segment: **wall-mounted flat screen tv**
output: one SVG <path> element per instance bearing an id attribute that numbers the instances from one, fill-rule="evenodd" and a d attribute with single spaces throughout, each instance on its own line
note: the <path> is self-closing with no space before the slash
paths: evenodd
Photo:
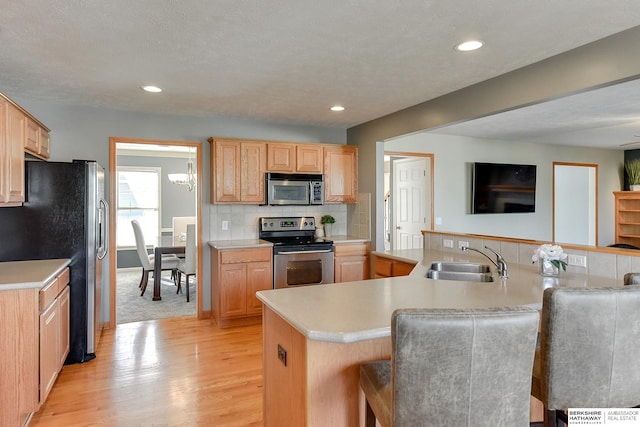
<path id="1" fill-rule="evenodd" d="M 474 163 L 472 175 L 472 214 L 504 213 L 524 213 L 535 212 L 536 165 L 501 164 L 495 163 Z"/>

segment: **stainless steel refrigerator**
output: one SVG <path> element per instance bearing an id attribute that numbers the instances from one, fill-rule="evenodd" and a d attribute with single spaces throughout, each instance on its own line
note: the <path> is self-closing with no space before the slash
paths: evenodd
<path id="1" fill-rule="evenodd" d="M 108 253 L 108 205 L 105 199 L 104 169 L 94 161 L 75 160 L 71 163 L 55 162 L 27 161 L 25 166 L 25 202 L 22 207 L 0 208 L 0 261 L 7 261 L 70 258 L 70 352 L 64 364 L 80 363 L 93 359 L 100 335 L 101 317 L 100 309 L 103 284 L 103 272 L 102 263 Z"/>

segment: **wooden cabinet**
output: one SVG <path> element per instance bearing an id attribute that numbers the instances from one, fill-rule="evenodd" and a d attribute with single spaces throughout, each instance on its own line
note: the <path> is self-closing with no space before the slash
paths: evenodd
<path id="1" fill-rule="evenodd" d="M 25 201 L 24 172 L 25 151 L 35 156 L 44 159 L 49 159 L 49 130 L 8 98 L 0 93 L 0 207 L 7 206 L 19 206 Z"/>
<path id="2" fill-rule="evenodd" d="M 1 363 L 0 373 L 0 426 L 25 425 L 31 414 L 36 412 L 45 400 L 61 369 L 69 350 L 69 269 L 65 269 L 41 288 L 30 288 L 0 291 L 0 322 L 2 326 L 0 333 L 0 347 L 6 356 Z"/>
<path id="3" fill-rule="evenodd" d="M 39 317 L 40 331 L 39 335 L 40 349 L 40 387 L 39 404 L 44 403 L 64 363 L 69 351 L 69 271 L 68 269 L 40 290 L 40 307 L 41 311 Z"/>
<path id="4" fill-rule="evenodd" d="M 262 248 L 234 249 L 219 250 L 214 248 L 211 252 L 212 284 L 211 303 L 213 319 L 218 326 L 222 327 L 245 323 L 243 319 L 255 317 L 254 322 L 261 314 L 261 303 L 254 294 L 258 291 L 272 289 L 273 285 L 272 262 L 272 247 Z"/>
<path id="5" fill-rule="evenodd" d="M 266 143 L 258 141 L 227 140 L 210 138 L 211 148 L 211 164 L 213 168 L 212 172 L 211 199 L 213 203 L 246 203 L 257 204 L 264 203 L 264 177 L 266 162 Z"/>
<path id="6" fill-rule="evenodd" d="M 356 203 L 358 187 L 357 183 L 358 169 L 358 151 L 357 147 L 349 146 L 338 146 L 324 146 L 324 153 L 325 194 L 325 203 Z"/>
<path id="7" fill-rule="evenodd" d="M 369 245 L 367 241 L 364 243 L 334 243 L 335 250 L 334 259 L 334 277 L 335 283 L 365 280 L 369 278 Z"/>
<path id="8" fill-rule="evenodd" d="M 296 144 L 296 171 L 302 173 L 323 173 L 324 166 L 323 161 L 323 146 L 315 144 Z"/>
<path id="9" fill-rule="evenodd" d="M 267 143 L 267 171 L 271 172 L 294 173 L 296 170 L 296 144 L 290 143 L 273 143 Z"/>
<path id="10" fill-rule="evenodd" d="M 409 275 L 416 265 L 416 263 L 407 261 L 403 261 L 393 258 L 382 256 L 378 254 L 373 254 L 374 270 L 374 278 L 395 277 Z"/>
<path id="11" fill-rule="evenodd" d="M 614 192 L 615 202 L 615 244 L 627 244 L 640 248 L 640 192 L 632 191 L 621 191 L 619 192 Z"/>

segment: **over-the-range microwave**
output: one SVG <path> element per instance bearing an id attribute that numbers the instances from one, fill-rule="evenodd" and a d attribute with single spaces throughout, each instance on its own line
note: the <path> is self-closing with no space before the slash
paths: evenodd
<path id="1" fill-rule="evenodd" d="M 273 173 L 266 173 L 266 204 L 271 205 L 322 205 L 324 201 L 324 178 L 322 174 L 295 174 Z"/>

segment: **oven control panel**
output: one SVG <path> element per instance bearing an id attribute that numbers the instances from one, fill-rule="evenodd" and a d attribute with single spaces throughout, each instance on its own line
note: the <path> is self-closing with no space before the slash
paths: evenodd
<path id="1" fill-rule="evenodd" d="M 315 230 L 315 217 L 264 217 L 260 219 L 260 231 L 278 231 L 301 230 Z"/>

